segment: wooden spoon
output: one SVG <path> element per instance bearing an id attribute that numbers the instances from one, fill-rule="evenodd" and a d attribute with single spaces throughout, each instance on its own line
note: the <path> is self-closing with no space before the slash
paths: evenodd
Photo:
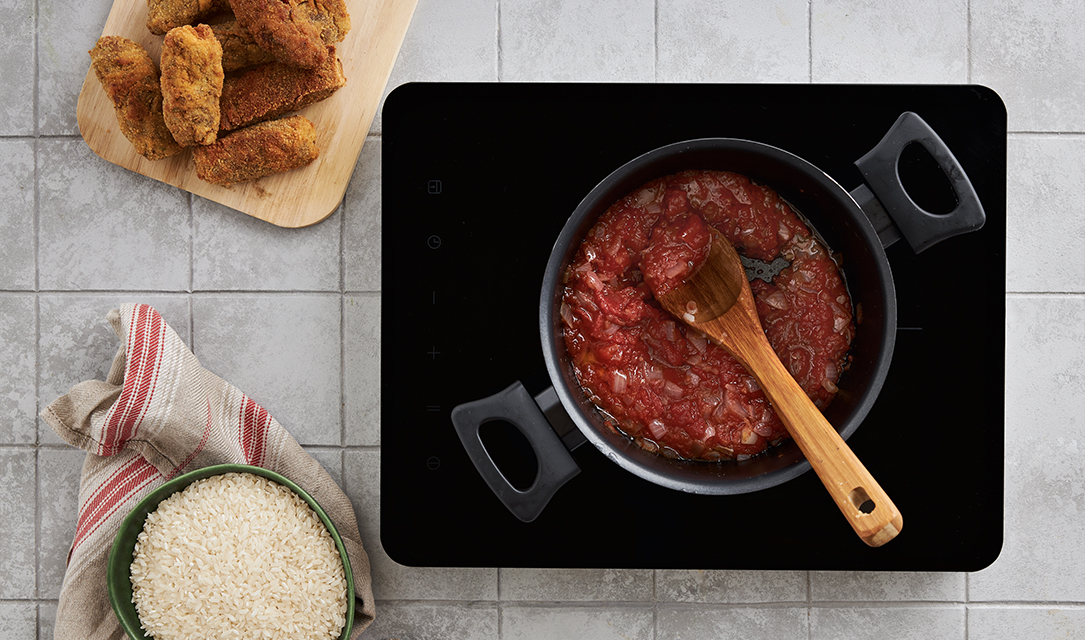
<path id="1" fill-rule="evenodd" d="M 797 444 L 854 530 L 865 543 L 873 547 L 881 546 L 896 536 L 902 528 L 902 515 L 879 485 L 782 364 L 768 341 L 760 324 L 750 286 L 743 266 L 733 246 L 716 229 L 712 229 L 713 239 L 706 262 L 691 278 L 672 291 L 656 296 L 663 308 L 690 326 L 703 332 L 734 356 L 756 379 Z"/>

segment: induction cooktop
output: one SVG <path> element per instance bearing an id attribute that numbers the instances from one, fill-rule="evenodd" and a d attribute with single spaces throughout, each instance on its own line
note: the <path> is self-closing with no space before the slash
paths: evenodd
<path id="1" fill-rule="evenodd" d="M 974 571 L 990 565 L 1000 552 L 1003 538 L 1006 110 L 996 93 L 982 86 L 828 85 L 507 84 L 405 84 L 389 94 L 383 112 L 381 390 L 381 542 L 393 560 L 411 566 Z M 905 516 L 902 534 L 881 548 L 867 547 L 851 530 L 812 471 L 774 487 L 741 495 L 705 496 L 664 488 L 627 473 L 588 443 L 571 451 L 579 472 L 556 492 L 535 520 L 524 522 L 501 503 L 473 465 L 450 421 L 453 407 L 494 394 L 518 382 L 533 396 L 551 387 L 538 334 L 540 289 L 553 243 L 577 204 L 606 176 L 629 160 L 668 143 L 704 137 L 744 138 L 780 147 L 816 165 L 849 191 L 863 183 L 854 162 L 872 148 L 906 110 L 919 114 L 949 146 L 969 177 L 987 214 L 984 227 L 915 254 L 905 241 L 886 248 L 896 286 L 898 325 L 893 361 L 876 403 L 848 442 Z M 507 424 L 486 437 L 491 455 L 513 484 L 529 486 L 539 467 L 531 449 Z M 899 170 L 912 195 L 930 211 L 944 205 L 936 176 L 919 160 L 903 162 Z"/>

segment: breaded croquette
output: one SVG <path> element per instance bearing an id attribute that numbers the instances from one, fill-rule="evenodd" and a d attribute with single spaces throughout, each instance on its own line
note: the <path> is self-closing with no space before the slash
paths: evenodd
<path id="1" fill-rule="evenodd" d="M 351 26 L 351 20 L 346 8 L 344 0 L 310 0 L 312 1 L 299 3 L 296 10 L 310 22 L 318 28 L 322 41 L 326 44 L 333 44 L 343 41 Z"/>
<path id="2" fill-rule="evenodd" d="M 148 0 L 148 10 L 147 27 L 152 34 L 163 35 L 173 28 L 181 26 L 194 24 L 214 14 L 229 11 L 230 7 L 229 0 Z"/>
<path id="3" fill-rule="evenodd" d="M 272 54 L 279 61 L 291 66 L 309 69 L 314 68 L 325 62 L 328 55 L 326 44 L 341 41 L 350 27 L 350 20 L 343 0 L 229 0 L 239 24 L 251 33 L 258 45 Z"/>
<path id="4" fill-rule="evenodd" d="M 132 40 L 117 36 L 103 36 L 89 53 L 95 73 L 113 104 L 120 131 L 133 145 L 138 153 L 150 160 L 156 160 L 178 154 L 182 149 L 173 138 L 164 121 L 161 90 L 158 70 L 145 50 Z"/>
<path id="5" fill-rule="evenodd" d="M 213 144 L 194 148 L 193 155 L 197 176 L 206 182 L 227 186 L 298 168 L 309 164 L 318 157 L 319 151 L 315 143 L 315 129 L 312 123 L 302 116 L 292 116 L 286 118 L 260 123 L 225 135 Z"/>
<path id="6" fill-rule="evenodd" d="M 214 143 L 219 129 L 219 101 L 223 88 L 222 48 L 209 26 L 201 24 L 194 27 L 186 25 L 172 29 L 164 37 L 161 62 L 162 68 L 161 83 L 165 123 L 181 146 L 205 145 Z"/>
<path id="7" fill-rule="evenodd" d="M 325 99 L 346 83 L 341 62 L 335 55 L 333 47 L 328 47 L 329 51 L 326 61 L 316 69 L 308 70 L 292 67 L 280 62 L 274 62 L 256 67 L 237 76 L 226 79 L 220 101 L 220 131 L 228 131 L 288 113 Z"/>
<path id="8" fill-rule="evenodd" d="M 247 67 L 254 66 L 274 61 L 274 57 L 258 45 L 248 31 L 239 25 L 235 19 L 231 19 L 224 22 L 210 25 L 213 32 L 222 47 L 222 64 L 224 72 L 228 73 Z"/>

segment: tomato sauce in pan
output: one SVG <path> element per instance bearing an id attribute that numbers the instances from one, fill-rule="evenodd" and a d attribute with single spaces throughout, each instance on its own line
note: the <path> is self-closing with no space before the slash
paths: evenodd
<path id="1" fill-rule="evenodd" d="M 756 278 L 751 283 L 761 322 L 777 355 L 818 407 L 825 408 L 835 395 L 854 331 L 851 301 L 835 260 L 793 209 L 772 190 L 736 173 L 717 171 L 688 171 L 649 182 L 612 205 L 590 230 L 567 269 L 560 311 L 566 346 L 580 386 L 605 415 L 609 425 L 652 453 L 694 460 L 746 459 L 790 437 L 756 382 L 731 355 L 660 308 L 648 283 L 665 292 L 683 281 L 704 261 L 710 242 L 709 225 L 721 231 L 743 256 L 769 262 L 781 256 L 791 263 L 769 283 Z"/>

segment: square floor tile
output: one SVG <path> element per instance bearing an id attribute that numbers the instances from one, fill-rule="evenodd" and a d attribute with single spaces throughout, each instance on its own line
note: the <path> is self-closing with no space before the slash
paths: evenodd
<path id="1" fill-rule="evenodd" d="M 502 640 L 549 640 L 555 638 L 582 638 L 588 640 L 653 640 L 654 636 L 652 611 L 645 608 L 618 608 L 596 607 L 588 609 L 576 607 L 507 606 L 503 609 L 501 622 Z"/>
<path id="2" fill-rule="evenodd" d="M 902 601 L 916 601 L 963 602 L 965 598 L 965 574 L 961 573 L 862 572 L 811 572 L 811 598 L 813 602 L 868 601 L 879 602 Z"/>
<path id="3" fill-rule="evenodd" d="M 737 83 L 808 82 L 810 73 L 808 0 L 789 0 L 771 3 L 754 0 L 722 2 L 711 0 L 659 0 L 658 5 L 658 82 L 712 82 Z"/>
<path id="4" fill-rule="evenodd" d="M 660 602 L 704 603 L 738 603 L 803 602 L 807 601 L 807 572 L 793 571 L 661 570 L 657 572 L 657 597 Z"/>
<path id="5" fill-rule="evenodd" d="M 81 472 L 87 453 L 77 448 L 59 449 L 50 448 L 40 450 L 38 460 L 38 487 L 40 530 L 38 588 L 40 597 L 54 599 L 59 596 L 65 572 L 67 557 L 73 543 L 77 521 Z"/>
<path id="6" fill-rule="evenodd" d="M 393 602 L 388 603 L 377 601 L 377 618 L 361 636 L 360 640 L 406 639 L 410 638 L 429 639 L 446 638 L 450 639 L 497 640 L 502 637 L 499 633 L 499 622 L 500 614 L 496 605 L 474 604 L 470 605 L 410 602 L 406 603 Z"/>
<path id="7" fill-rule="evenodd" d="M 1057 638 L 1078 638 L 1085 629 L 1085 609 L 1078 607 L 1034 606 L 978 606 L 968 607 L 968 637 L 989 640 L 1047 640 Z"/>
<path id="8" fill-rule="evenodd" d="M 4 256 L 0 263 L 0 289 L 11 290 L 32 290 L 35 285 L 35 255 L 34 166 L 34 142 L 27 140 L 0 140 L 0 242 L 0 255 Z"/>
<path id="9" fill-rule="evenodd" d="M 1007 152 L 1007 249 L 1007 290 L 1021 292 L 1085 292 L 1085 197 L 1085 138 L 1019 134 L 1010 137 Z"/>
<path id="10" fill-rule="evenodd" d="M 40 135 L 77 135 L 76 111 L 79 93 L 90 66 L 89 51 L 100 37 L 112 2 L 39 2 L 38 7 L 38 126 Z"/>
<path id="11" fill-rule="evenodd" d="M 55 623 L 57 611 L 57 602 L 39 603 L 38 610 L 38 629 L 37 640 L 55 640 Z"/>
<path id="12" fill-rule="evenodd" d="M 746 640 L 808 640 L 808 613 L 806 607 L 669 607 L 659 606 L 656 640 L 677 640 L 689 638 L 742 638 Z"/>
<path id="13" fill-rule="evenodd" d="M 0 94 L 0 136 L 34 135 L 34 97 L 35 71 L 34 48 L 35 3 L 31 0 L 5 0 L 0 4 L 5 18 L 0 23 L 0 55 L 4 61 L 4 90 Z"/>
<path id="14" fill-rule="evenodd" d="M 1085 601 L 1085 485 L 1082 444 L 1085 440 L 1085 297 L 1011 296 L 1007 303 L 1006 388 L 1006 447 L 1005 532 L 1002 553 L 990 567 L 968 576 L 970 601 Z"/>
<path id="15" fill-rule="evenodd" d="M 208 200 L 194 196 L 193 203 L 193 243 L 192 286 L 194 290 L 235 290 L 338 291 L 340 286 L 340 217 L 336 212 L 317 224 L 301 228 L 282 228 Z"/>
<path id="16" fill-rule="evenodd" d="M 1063 0 L 970 0 L 972 68 L 971 81 L 991 87 L 1001 95 L 1007 106 L 1009 130 L 1014 131 L 1085 131 L 1085 41 L 1085 3 Z"/>
<path id="17" fill-rule="evenodd" d="M 363 147 L 355 170 L 344 199 L 342 243 L 343 285 L 346 292 L 363 292 L 380 291 L 382 271 L 381 258 L 381 229 L 382 209 L 381 172 L 382 142 L 381 138 L 369 138 Z"/>
<path id="18" fill-rule="evenodd" d="M 350 446 L 379 444 L 381 423 L 380 400 L 381 379 L 380 375 L 381 353 L 380 298 L 376 295 L 348 295 L 344 297 L 343 318 L 344 352 L 344 399 L 344 444 Z"/>
<path id="19" fill-rule="evenodd" d="M 341 377 L 340 295 L 302 295 L 280 296 L 241 294 L 237 295 L 197 295 L 193 301 L 193 350 L 203 366 L 236 387 L 265 409 L 302 445 L 339 445 L 341 441 Z"/>
<path id="20" fill-rule="evenodd" d="M 88 290 L 137 289 L 160 291 L 186 291 L 190 284 L 190 235 L 188 199 L 185 192 L 106 162 L 94 155 L 82 141 L 60 140 L 40 140 L 38 157 L 39 185 L 39 284 L 42 289 Z"/>
<path id="21" fill-rule="evenodd" d="M 820 83 L 890 82 L 895 83 L 964 83 L 968 81 L 968 0 L 909 0 L 874 5 L 863 0 L 813 0 L 811 7 L 811 80 Z"/>
<path id="22" fill-rule="evenodd" d="M 35 463 L 35 450 L 28 448 L 0 448 L 0 522 L 4 523 L 4 543 L 0 552 L 0 598 L 21 599 L 35 598 L 36 575 L 35 484 L 36 480 Z"/>
<path id="23" fill-rule="evenodd" d="M 504 0 L 501 4 L 499 37 L 500 49 L 500 81 L 543 81 L 650 82 L 655 80 L 655 4 L 653 0 L 602 0 L 595 2 L 576 2 L 569 0 Z"/>
<path id="24" fill-rule="evenodd" d="M 37 608 L 35 604 L 28 602 L 0 602 L 0 640 L 27 640 L 36 636 L 37 622 Z"/>
<path id="25" fill-rule="evenodd" d="M 503 601 L 560 602 L 588 601 L 601 602 L 651 602 L 654 598 L 654 585 L 653 572 L 649 570 L 597 569 L 539 569 L 505 568 L 500 570 L 500 596 Z"/>
<path id="26" fill-rule="evenodd" d="M 35 298 L 30 294 L 0 294 L 0 387 L 0 444 L 33 444 L 36 440 L 37 429 L 36 425 L 37 403 L 36 379 L 37 363 L 36 359 L 37 339 Z"/>
<path id="27" fill-rule="evenodd" d="M 887 608 L 865 607 L 815 607 L 810 612 L 810 640 L 863 640 L 877 637 L 898 640 L 929 640 L 933 638 L 945 639 L 965 637 L 965 611 L 963 606 L 948 606 L 944 607 L 901 607 Z"/>

